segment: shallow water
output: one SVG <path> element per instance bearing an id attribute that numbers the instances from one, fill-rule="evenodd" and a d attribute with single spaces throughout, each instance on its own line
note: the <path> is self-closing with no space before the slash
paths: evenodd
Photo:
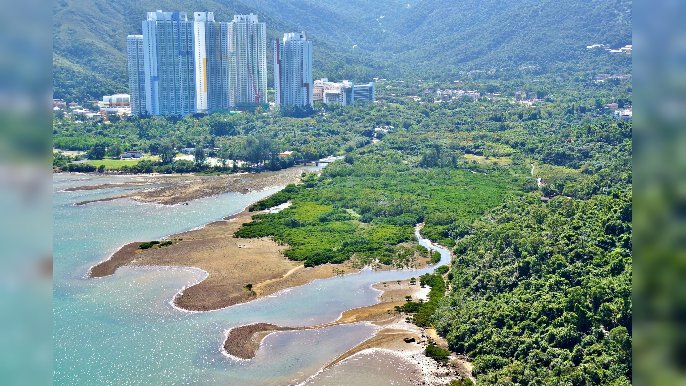
<path id="1" fill-rule="evenodd" d="M 205 274 L 194 269 L 152 268 L 122 268 L 113 276 L 88 280 L 85 275 L 91 266 L 106 258 L 123 244 L 138 240 L 151 240 L 194 228 L 238 212 L 248 205 L 275 192 L 278 188 L 245 194 L 231 193 L 193 201 L 188 205 L 165 206 L 139 203 L 125 199 L 74 206 L 75 202 L 119 195 L 125 190 L 138 189 L 121 187 L 92 191 L 64 192 L 65 187 L 127 181 L 133 177 L 58 174 L 54 176 L 54 325 L 55 345 L 54 384 L 160 384 L 277 385 L 298 383 L 310 377 L 333 359 L 372 335 L 375 327 L 364 324 L 336 326 L 317 330 L 282 332 L 269 335 L 253 360 L 243 361 L 224 356 L 220 350 L 225 331 L 232 327 L 258 322 L 264 322 L 288 326 L 303 326 L 334 321 L 345 310 L 375 303 L 379 293 L 370 286 L 379 281 L 406 279 L 433 270 L 369 271 L 315 282 L 245 304 L 207 313 L 189 313 L 174 308 L 169 302 L 183 286 L 197 282 Z M 387 370 L 374 371 L 372 366 L 367 371 L 383 378 Z M 450 258 L 449 253 L 443 249 L 441 264 L 446 264 Z"/>
<path id="2" fill-rule="evenodd" d="M 333 386 L 356 385 L 383 385 L 406 386 L 421 384 L 422 376 L 421 370 L 407 360 L 396 355 L 380 351 L 366 351 L 355 355 L 314 377 L 306 385 L 311 386 Z"/>

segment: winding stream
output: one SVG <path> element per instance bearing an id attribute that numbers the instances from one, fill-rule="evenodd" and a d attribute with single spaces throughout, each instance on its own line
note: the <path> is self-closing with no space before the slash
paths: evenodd
<path id="1" fill-rule="evenodd" d="M 88 191 L 64 192 L 65 187 L 124 181 L 129 177 L 96 177 L 64 174 L 54 176 L 54 334 L 54 384 L 157 384 L 278 385 L 299 383 L 316 373 L 333 359 L 371 336 L 375 327 L 365 324 L 339 325 L 315 330 L 280 332 L 269 335 L 254 359 L 247 361 L 228 358 L 219 350 L 226 330 L 242 325 L 261 322 L 287 326 L 307 326 L 335 321 L 344 310 L 375 304 L 379 294 L 371 285 L 383 281 L 408 279 L 432 271 L 436 266 L 420 270 L 364 271 L 358 273 L 317 281 L 264 298 L 216 311 L 201 313 L 181 312 L 170 305 L 169 301 L 179 289 L 200 279 L 203 273 L 192 269 L 158 268 L 120 268 L 114 276 L 87 280 L 85 274 L 90 266 L 108 256 L 123 244 L 136 240 L 154 239 L 193 228 L 238 212 L 248 205 L 276 192 L 279 188 L 245 194 L 231 193 L 194 201 L 188 206 L 167 206 L 137 203 L 126 199 L 100 202 L 82 206 L 73 206 L 75 202 L 118 195 L 131 187 Z M 415 230 L 420 244 L 441 253 L 440 265 L 449 264 L 450 252 L 422 238 Z"/>

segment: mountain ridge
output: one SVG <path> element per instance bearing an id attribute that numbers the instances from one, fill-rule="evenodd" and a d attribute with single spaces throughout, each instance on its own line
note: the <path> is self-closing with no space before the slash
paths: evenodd
<path id="1" fill-rule="evenodd" d="M 102 0 L 59 0 L 54 7 L 54 96 L 70 100 L 95 99 L 106 93 L 126 91 L 126 35 L 142 33 L 140 25 L 146 12 L 157 9 L 186 11 L 207 10 L 215 12 L 217 20 L 230 21 L 233 14 L 254 12 L 267 24 L 269 40 L 277 38 L 284 32 L 305 30 L 316 47 L 314 58 L 315 76 L 366 82 L 373 77 L 387 77 L 452 79 L 469 70 L 491 70 L 500 76 L 518 72 L 520 67 L 527 66 L 540 73 L 630 68 L 631 58 L 584 49 L 587 44 L 602 43 L 618 46 L 631 43 L 631 2 L 626 0 L 576 0 L 562 3 L 530 0 L 477 1 L 419 0 L 368 2 L 361 0 L 260 0 L 249 2 L 245 0 L 157 1 L 118 0 L 109 2 Z"/>

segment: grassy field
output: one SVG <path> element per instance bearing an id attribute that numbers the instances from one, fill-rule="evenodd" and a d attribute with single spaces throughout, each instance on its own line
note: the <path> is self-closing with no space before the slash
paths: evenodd
<path id="1" fill-rule="evenodd" d="M 495 157 L 483 156 L 472 154 L 465 154 L 464 157 L 467 161 L 474 161 L 480 164 L 489 165 L 505 166 L 509 165 L 513 162 L 510 157 Z"/>
<path id="2" fill-rule="evenodd" d="M 117 159 L 89 160 L 84 162 L 97 167 L 103 164 L 106 169 L 113 170 L 119 169 L 123 166 L 133 166 L 144 160 L 159 161 L 159 157 L 155 156 L 150 156 L 137 159 L 123 159 L 125 160 Z"/>

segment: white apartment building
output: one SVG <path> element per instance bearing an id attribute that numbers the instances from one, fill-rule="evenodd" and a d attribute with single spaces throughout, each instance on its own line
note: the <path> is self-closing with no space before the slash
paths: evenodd
<path id="1" fill-rule="evenodd" d="M 312 59 L 312 42 L 308 41 L 305 32 L 299 33 L 285 33 L 282 40 L 276 40 L 274 43 L 274 68 L 275 102 L 276 106 L 289 106 L 300 107 L 311 106 L 313 102 Z"/>
<path id="2" fill-rule="evenodd" d="M 231 55 L 229 67 L 229 86 L 233 104 L 240 108 L 251 108 L 261 104 L 267 103 L 267 76 L 266 53 L 266 24 L 258 21 L 258 15 L 250 14 L 248 15 L 234 15 L 233 21 L 229 23 L 228 32 L 229 51 Z"/>

